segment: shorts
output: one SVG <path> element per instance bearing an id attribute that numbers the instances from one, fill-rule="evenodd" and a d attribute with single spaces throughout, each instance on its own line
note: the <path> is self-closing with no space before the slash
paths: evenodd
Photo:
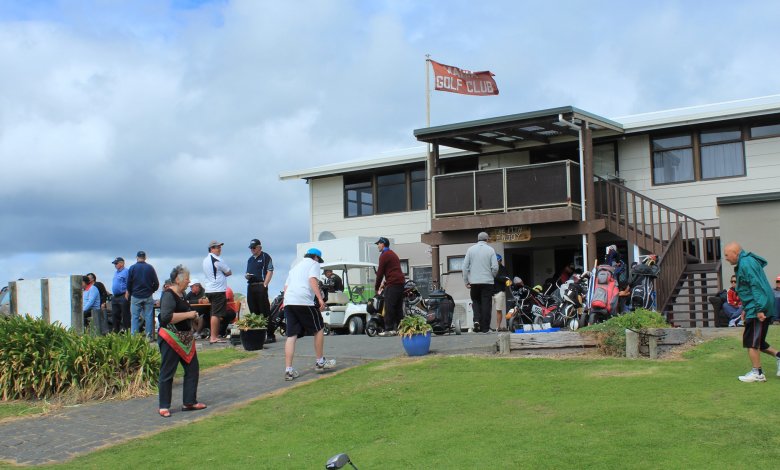
<path id="1" fill-rule="evenodd" d="M 211 304 L 211 312 L 212 317 L 223 318 L 227 315 L 227 309 L 226 292 L 215 292 L 213 293 L 205 293 Z"/>
<path id="2" fill-rule="evenodd" d="M 324 328 L 324 322 L 321 314 L 319 310 L 313 306 L 285 305 L 286 333 L 286 337 L 303 337 L 307 335 L 313 336 Z"/>
<path id="3" fill-rule="evenodd" d="M 493 295 L 493 310 L 496 312 L 506 313 L 506 295 L 504 290 Z"/>
<path id="4" fill-rule="evenodd" d="M 769 325 L 772 321 L 771 317 L 768 317 L 762 322 L 755 318 L 746 318 L 743 336 L 743 347 L 764 350 L 768 349 L 770 346 L 766 341 Z"/>

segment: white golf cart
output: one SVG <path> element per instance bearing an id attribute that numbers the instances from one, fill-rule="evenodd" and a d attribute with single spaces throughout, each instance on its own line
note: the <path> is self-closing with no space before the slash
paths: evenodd
<path id="1" fill-rule="evenodd" d="M 325 333 L 329 334 L 337 330 L 344 330 L 352 335 L 363 334 L 369 316 L 366 309 L 367 305 L 367 300 L 371 297 L 371 293 L 367 292 L 365 286 L 375 274 L 378 264 L 367 262 L 336 261 L 321 264 L 322 271 L 331 270 L 342 277 L 344 284 L 344 291 L 336 292 L 328 292 L 327 309 L 322 312 L 323 319 L 325 324 Z M 349 270 L 360 272 L 360 284 L 350 285 L 349 276 Z"/>

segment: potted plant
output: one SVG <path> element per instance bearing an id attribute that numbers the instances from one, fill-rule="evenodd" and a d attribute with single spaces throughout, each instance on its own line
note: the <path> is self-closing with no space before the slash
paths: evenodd
<path id="1" fill-rule="evenodd" d="M 241 342 L 245 350 L 250 351 L 259 350 L 263 348 L 267 334 L 267 321 L 266 317 L 256 314 L 248 313 L 234 323 L 240 331 L 240 336 Z"/>
<path id="2" fill-rule="evenodd" d="M 398 327 L 398 332 L 401 336 L 404 349 L 409 356 L 420 356 L 428 354 L 430 349 L 431 335 L 432 328 L 424 317 L 419 315 L 408 315 L 401 320 Z"/>

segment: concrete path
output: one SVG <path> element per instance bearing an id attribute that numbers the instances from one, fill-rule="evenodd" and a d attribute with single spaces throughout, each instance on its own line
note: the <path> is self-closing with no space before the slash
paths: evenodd
<path id="1" fill-rule="evenodd" d="M 76 456 L 141 436 L 151 434 L 221 412 L 266 394 L 328 375 L 316 373 L 313 368 L 314 358 L 312 338 L 303 338 L 298 343 L 295 365 L 302 375 L 293 382 L 284 382 L 283 342 L 271 344 L 254 358 L 232 366 L 202 371 L 198 391 L 198 400 L 208 404 L 207 410 L 192 412 L 181 412 L 181 380 L 176 380 L 173 392 L 172 418 L 160 418 L 157 413 L 158 396 L 128 400 L 112 400 L 64 408 L 43 416 L 9 421 L 0 424 L 0 459 L 23 465 L 33 465 L 65 461 Z M 328 336 L 325 342 L 326 357 L 337 359 L 337 371 L 371 361 L 404 355 L 399 338 L 372 338 L 361 336 Z M 433 337 L 431 349 L 432 354 L 491 354 L 495 352 L 496 334 L 464 334 L 460 336 Z M 200 351 L 217 346 L 201 345 L 199 341 Z"/>

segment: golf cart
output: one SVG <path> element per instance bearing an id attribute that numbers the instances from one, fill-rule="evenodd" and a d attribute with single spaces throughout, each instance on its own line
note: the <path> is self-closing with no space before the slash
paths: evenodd
<path id="1" fill-rule="evenodd" d="M 331 270 L 340 275 L 344 283 L 344 291 L 328 292 L 327 309 L 322 312 L 323 319 L 325 324 L 325 333 L 329 334 L 337 330 L 345 330 L 350 334 L 363 334 L 366 323 L 369 316 L 366 309 L 368 299 L 373 295 L 365 290 L 369 278 L 376 274 L 377 264 L 368 262 L 335 261 L 321 264 L 322 271 Z M 360 270 L 360 281 L 365 281 L 365 284 L 350 284 L 348 275 L 350 271 Z"/>

